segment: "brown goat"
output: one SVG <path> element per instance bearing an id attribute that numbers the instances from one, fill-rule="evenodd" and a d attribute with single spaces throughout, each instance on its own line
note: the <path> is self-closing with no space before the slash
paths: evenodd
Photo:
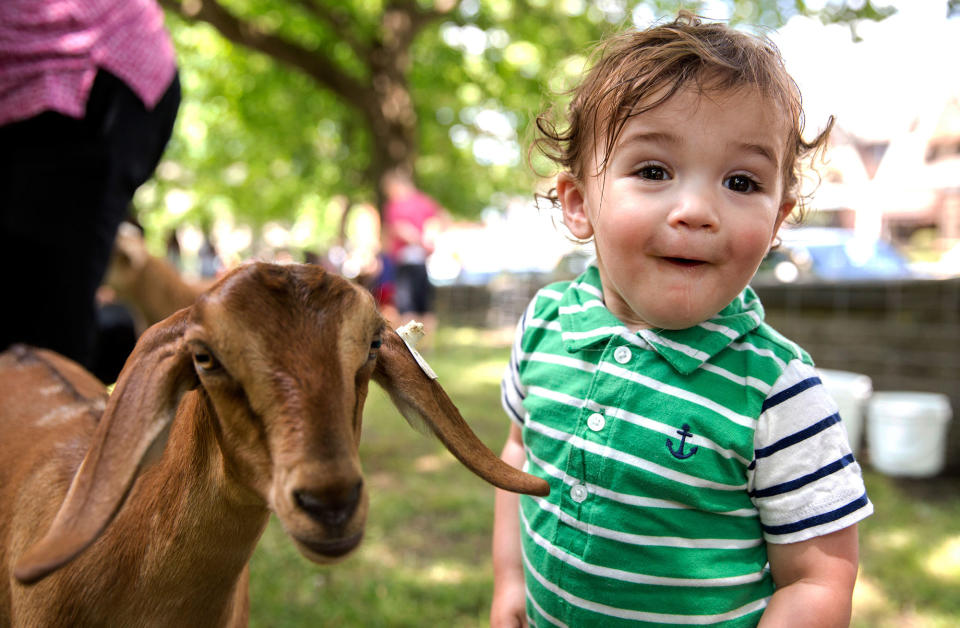
<path id="1" fill-rule="evenodd" d="M 115 238 L 113 253 L 104 282 L 115 291 L 119 299 L 134 307 L 141 316 L 145 324 L 140 329 L 163 320 L 180 309 L 192 305 L 198 296 L 213 284 L 211 280 L 194 281 L 186 280 L 171 263 L 150 253 L 138 229 L 129 223 L 122 223 Z"/>
<path id="2" fill-rule="evenodd" d="M 358 456 L 362 409 L 371 377 L 380 384 L 407 418 L 424 422 L 459 460 L 491 484 L 512 491 L 546 495 L 546 483 L 506 465 L 477 439 L 438 383 L 423 372 L 397 333 L 386 328 L 368 292 L 317 267 L 250 264 L 232 271 L 189 307 L 149 329 L 140 339 L 108 399 L 101 383 L 72 362 L 51 352 L 18 346 L 0 355 L 0 565 L 0 626 L 242 626 L 248 622 L 248 561 L 273 511 L 302 555 L 320 564 L 335 561 L 357 547 L 363 534 L 368 503 Z"/>

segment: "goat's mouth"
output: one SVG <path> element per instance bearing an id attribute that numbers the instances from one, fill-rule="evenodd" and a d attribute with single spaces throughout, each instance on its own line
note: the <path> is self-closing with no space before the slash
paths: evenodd
<path id="1" fill-rule="evenodd" d="M 314 555 L 320 558 L 320 560 L 335 560 L 343 557 L 356 548 L 360 543 L 364 535 L 363 530 L 352 535 L 343 538 L 318 541 L 314 540 L 309 540 L 293 536 L 293 540 L 300 546 L 309 552 L 307 557 L 315 560 Z"/>

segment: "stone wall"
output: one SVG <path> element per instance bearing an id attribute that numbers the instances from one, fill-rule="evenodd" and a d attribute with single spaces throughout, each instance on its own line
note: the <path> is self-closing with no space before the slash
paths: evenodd
<path id="1" fill-rule="evenodd" d="M 872 378 L 874 390 L 935 392 L 946 394 L 950 399 L 954 416 L 948 437 L 947 472 L 960 475 L 960 282 L 959 278 L 946 280 L 754 286 L 763 301 L 768 323 L 809 351 L 819 367 L 866 374 Z M 437 307 L 441 322 L 447 324 L 482 326 L 513 326 L 538 286 L 532 281 L 504 281 L 492 286 L 454 286 L 438 288 Z"/>
<path id="2" fill-rule="evenodd" d="M 756 286 L 765 307 L 767 321 L 782 333 L 805 348 L 820 367 L 862 373 L 871 377 L 875 391 L 914 391 L 942 393 L 949 396 L 954 417 L 950 427 L 947 458 L 948 471 L 952 474 L 960 473 L 960 279 L 946 280 L 788 286 Z"/>

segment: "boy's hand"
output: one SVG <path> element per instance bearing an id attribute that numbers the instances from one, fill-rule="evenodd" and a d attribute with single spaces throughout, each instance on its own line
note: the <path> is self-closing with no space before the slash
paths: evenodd
<path id="1" fill-rule="evenodd" d="M 525 603 L 525 587 L 522 577 L 519 581 L 501 582 L 495 583 L 490 615 L 490 622 L 491 628 L 527 628 L 528 624 L 526 616 Z"/>

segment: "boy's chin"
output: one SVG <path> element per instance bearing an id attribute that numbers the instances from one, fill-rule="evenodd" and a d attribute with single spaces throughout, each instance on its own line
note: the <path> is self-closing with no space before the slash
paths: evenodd
<path id="1" fill-rule="evenodd" d="M 648 322 L 644 327 L 656 330 L 662 330 L 673 331 L 687 329 L 695 326 L 714 317 L 722 308 L 715 310 L 707 308 L 700 310 L 676 311 L 678 310 L 650 313 L 646 318 Z"/>

